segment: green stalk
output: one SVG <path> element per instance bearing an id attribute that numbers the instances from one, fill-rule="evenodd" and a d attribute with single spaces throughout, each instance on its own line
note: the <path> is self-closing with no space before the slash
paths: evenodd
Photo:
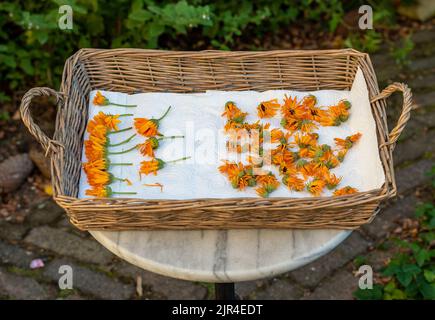
<path id="1" fill-rule="evenodd" d="M 168 113 L 171 108 L 171 106 L 169 106 L 169 107 L 163 115 L 163 116 L 157 119 L 157 121 L 159 121 L 163 119 Z"/>
<path id="2" fill-rule="evenodd" d="M 129 128 L 125 128 L 120 130 L 107 132 L 107 134 L 112 134 L 124 132 L 132 129 L 132 127 L 127 127 Z"/>
<path id="3" fill-rule="evenodd" d="M 127 139 L 121 142 L 114 144 L 110 144 L 106 146 L 111 147 L 120 146 L 120 145 L 128 143 L 132 139 L 137 135 L 135 134 L 132 135 Z"/>
<path id="4" fill-rule="evenodd" d="M 180 161 L 186 160 L 192 157 L 190 157 L 190 156 L 188 157 L 184 157 L 179 159 L 168 161 L 165 162 L 167 163 L 174 163 Z"/>
<path id="5" fill-rule="evenodd" d="M 135 192 L 116 192 L 112 191 L 112 194 L 138 194 Z"/>
<path id="6" fill-rule="evenodd" d="M 137 107 L 137 105 L 127 105 L 115 103 L 113 103 L 109 101 L 109 105 L 117 106 L 122 107 Z"/>
<path id="7" fill-rule="evenodd" d="M 183 138 L 185 137 L 183 136 L 166 136 L 156 139 L 160 141 L 161 140 L 168 139 Z"/>
<path id="8" fill-rule="evenodd" d="M 121 151 L 117 152 L 107 152 L 107 154 L 115 155 L 118 154 L 123 154 L 131 151 L 137 148 L 137 145 L 134 146 L 126 150 Z"/>
<path id="9" fill-rule="evenodd" d="M 110 163 L 110 166 L 129 166 L 133 165 L 133 163 Z"/>

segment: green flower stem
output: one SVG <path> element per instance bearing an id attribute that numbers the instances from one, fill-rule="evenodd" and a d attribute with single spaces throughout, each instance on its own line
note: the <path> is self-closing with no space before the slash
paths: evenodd
<path id="1" fill-rule="evenodd" d="M 110 163 L 110 166 L 129 166 L 133 165 L 133 163 Z"/>
<path id="2" fill-rule="evenodd" d="M 123 154 L 131 151 L 137 148 L 137 145 L 134 146 L 126 150 L 121 151 L 117 152 L 107 152 L 107 154 L 115 155 L 118 154 Z"/>
<path id="3" fill-rule="evenodd" d="M 115 103 L 109 101 L 108 104 L 109 105 L 117 106 L 122 107 L 137 107 L 137 105 L 127 105 Z"/>
<path id="4" fill-rule="evenodd" d="M 112 181 L 119 181 L 124 182 L 128 180 L 126 179 L 124 179 L 116 177 L 112 175 L 111 174 Z"/>
<path id="5" fill-rule="evenodd" d="M 117 116 L 122 117 L 131 116 L 135 115 L 130 113 L 128 114 L 120 114 Z"/>
<path id="6" fill-rule="evenodd" d="M 121 130 L 107 132 L 107 134 L 114 134 L 124 132 L 132 129 L 132 127 L 127 127 L 129 128 L 119 129 Z"/>
<path id="7" fill-rule="evenodd" d="M 157 139 L 158 141 L 166 139 L 171 139 L 180 138 L 184 138 L 184 136 L 165 136 Z"/>
<path id="8" fill-rule="evenodd" d="M 192 157 L 190 157 L 190 156 L 188 157 L 184 157 L 179 159 L 168 161 L 165 162 L 167 163 L 174 163 L 180 161 L 186 160 Z"/>
<path id="9" fill-rule="evenodd" d="M 125 144 L 132 140 L 136 135 L 137 134 L 134 134 L 132 135 L 127 139 L 121 142 L 114 144 L 110 144 L 106 146 L 111 147 L 119 146 L 123 144 Z"/>
<path id="10" fill-rule="evenodd" d="M 138 194 L 135 192 L 116 192 L 112 191 L 112 194 L 132 194 L 130 195 L 134 194 Z"/>
<path id="11" fill-rule="evenodd" d="M 171 106 L 169 106 L 169 107 L 163 115 L 164 116 L 162 116 L 156 120 L 158 121 L 162 120 L 168 113 L 171 108 Z"/>

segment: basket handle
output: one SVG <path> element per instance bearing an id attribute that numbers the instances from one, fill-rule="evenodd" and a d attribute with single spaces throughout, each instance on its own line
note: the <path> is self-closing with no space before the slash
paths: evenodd
<path id="1" fill-rule="evenodd" d="M 389 134 L 389 141 L 382 145 L 390 145 L 394 146 L 405 127 L 410 117 L 410 113 L 413 108 L 412 93 L 410 89 L 406 84 L 402 83 L 395 82 L 386 87 L 381 93 L 376 96 L 372 98 L 371 103 L 375 102 L 379 100 L 388 98 L 393 92 L 399 91 L 403 93 L 403 102 L 402 111 L 396 125 Z"/>
<path id="2" fill-rule="evenodd" d="M 61 143 L 55 140 L 49 138 L 40 128 L 34 121 L 31 115 L 30 108 L 31 101 L 34 97 L 43 96 L 54 96 L 56 99 L 56 105 L 58 106 L 63 103 L 63 95 L 60 93 L 50 88 L 44 87 L 35 87 L 26 92 L 23 97 L 21 102 L 20 109 L 21 118 L 31 134 L 32 134 L 41 145 L 45 151 L 47 156 L 49 152 L 57 153 L 59 149 L 64 147 Z"/>

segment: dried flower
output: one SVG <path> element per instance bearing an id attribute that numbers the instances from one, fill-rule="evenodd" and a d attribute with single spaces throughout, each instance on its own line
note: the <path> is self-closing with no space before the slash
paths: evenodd
<path id="1" fill-rule="evenodd" d="M 333 194 L 336 196 L 339 196 L 353 194 L 359 191 L 357 189 L 350 186 L 346 186 L 340 189 L 336 189 Z"/>
<path id="2" fill-rule="evenodd" d="M 173 163 L 180 161 L 182 161 L 191 158 L 189 157 L 184 157 L 182 158 L 170 161 L 163 161 L 162 159 L 156 158 L 153 159 L 148 161 L 142 161 L 141 164 L 140 170 L 140 174 L 144 174 L 147 175 L 151 173 L 152 173 L 157 176 L 157 171 L 161 170 L 163 168 L 168 164 Z"/>
<path id="3" fill-rule="evenodd" d="M 100 197 L 110 197 L 114 194 L 125 195 L 129 195 L 138 194 L 135 192 L 119 192 L 113 191 L 109 186 L 105 186 L 100 185 L 96 186 L 95 186 L 91 189 L 85 191 L 85 194 L 89 196 Z"/>
<path id="4" fill-rule="evenodd" d="M 256 180 L 259 185 L 259 186 L 256 190 L 257 194 L 262 197 L 267 197 L 274 191 L 279 187 L 279 183 L 275 176 L 271 173 L 270 173 L 266 175 L 261 175 L 256 177 Z"/>
<path id="5" fill-rule="evenodd" d="M 279 104 L 277 99 L 271 99 L 273 100 L 265 101 L 261 102 L 257 107 L 258 115 L 261 118 L 270 118 L 274 116 L 278 112 L 276 111 L 280 108 L 280 104 Z"/>
<path id="6" fill-rule="evenodd" d="M 340 177 L 338 177 L 334 174 L 329 174 L 325 176 L 326 187 L 330 190 L 334 189 L 340 182 L 343 179 Z"/>
<path id="7" fill-rule="evenodd" d="M 159 123 L 168 113 L 171 108 L 171 105 L 161 117 L 157 119 L 137 118 L 134 119 L 134 126 L 137 132 L 142 135 L 146 137 L 153 137 L 157 135 L 161 135 L 158 131 Z"/>
<path id="8" fill-rule="evenodd" d="M 315 179 L 313 180 L 307 184 L 307 190 L 312 194 L 315 196 L 320 196 L 326 184 L 323 180 L 319 179 Z"/>
<path id="9" fill-rule="evenodd" d="M 301 191 L 305 189 L 304 179 L 297 177 L 299 176 L 293 175 L 284 175 L 282 179 L 282 183 L 287 186 L 288 189 L 290 190 L 297 191 Z"/>
<path id="10" fill-rule="evenodd" d="M 120 104 L 112 102 L 107 98 L 103 95 L 102 95 L 100 91 L 97 91 L 96 95 L 95 95 L 93 100 L 93 104 L 97 106 L 105 106 L 109 105 L 123 107 L 135 107 L 138 105 L 130 105 Z"/>

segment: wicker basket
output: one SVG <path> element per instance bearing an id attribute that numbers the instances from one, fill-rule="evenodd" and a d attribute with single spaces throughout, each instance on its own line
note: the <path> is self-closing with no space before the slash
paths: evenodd
<path id="1" fill-rule="evenodd" d="M 405 84 L 394 83 L 380 93 L 369 55 L 353 50 L 238 52 L 204 51 L 200 52 L 175 52 L 135 49 L 120 49 L 110 50 L 82 49 L 68 59 L 65 65 L 60 93 L 48 88 L 34 88 L 28 91 L 22 99 L 21 112 L 24 123 L 50 156 L 53 188 L 55 201 L 65 209 L 72 223 L 82 230 L 99 229 L 120 230 L 143 229 L 226 229 L 249 228 L 293 228 L 304 229 L 327 228 L 353 229 L 372 220 L 381 201 L 394 196 L 396 192 L 392 154 L 396 142 L 409 118 L 412 107 L 411 92 Z M 200 199 L 196 200 L 162 200 L 107 198 L 77 199 L 81 165 L 82 144 L 87 120 L 89 92 L 95 89 L 109 90 L 127 93 L 150 92 L 201 92 L 207 90 L 257 90 L 282 89 L 310 91 L 324 89 L 349 90 L 359 65 L 362 69 L 368 86 L 372 109 L 376 124 L 380 157 L 385 173 L 386 181 L 382 188 L 341 197 L 279 198 Z M 33 97 L 50 94 L 55 97 L 59 108 L 56 123 L 56 129 L 53 140 L 46 136 L 34 122 L 29 109 Z M 403 108 L 397 124 L 389 134 L 387 126 L 385 99 L 395 91 L 402 91 L 404 98 Z"/>

